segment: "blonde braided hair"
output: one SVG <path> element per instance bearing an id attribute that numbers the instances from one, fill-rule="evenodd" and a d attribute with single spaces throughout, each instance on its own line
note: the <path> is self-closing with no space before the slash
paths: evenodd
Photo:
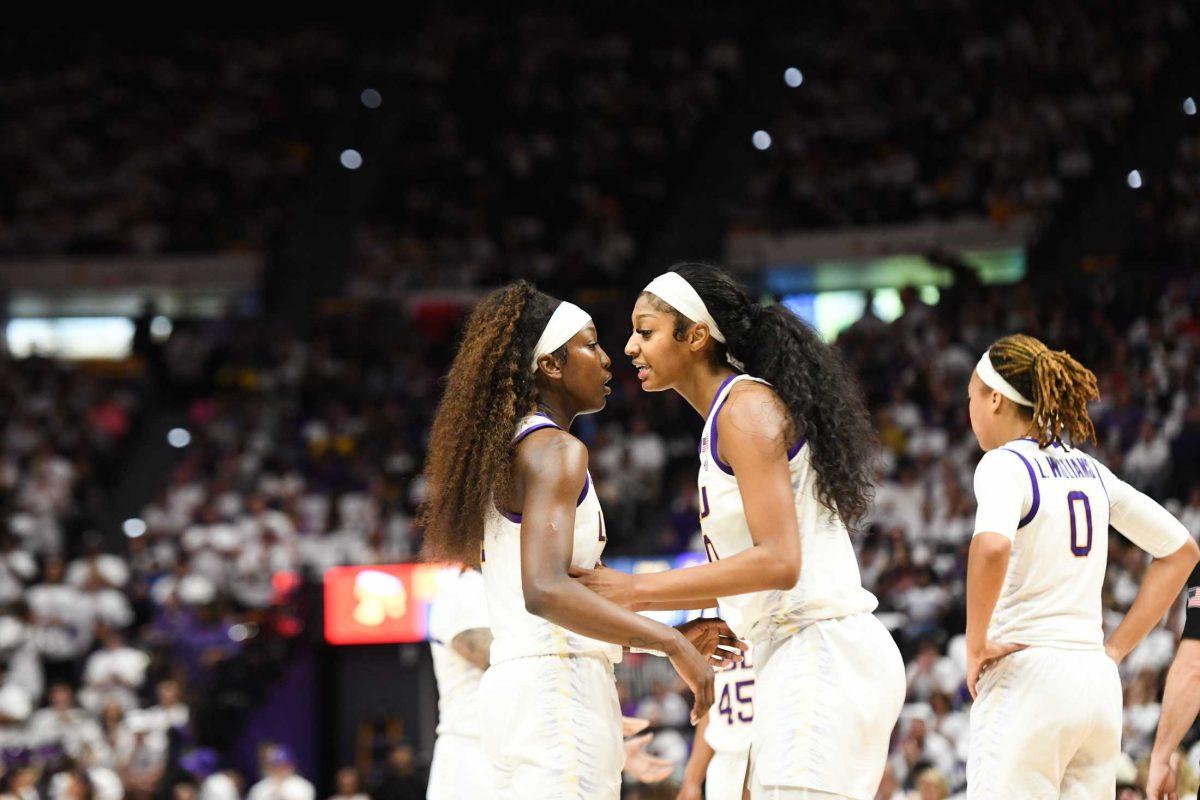
<path id="1" fill-rule="evenodd" d="M 1087 403 L 1100 398 L 1095 374 L 1081 364 L 1067 352 L 1051 350 L 1037 338 L 1024 334 L 1013 334 L 997 340 L 988 350 L 989 357 L 998 373 L 1025 397 L 1033 401 L 1032 417 L 1039 446 L 1046 447 L 1053 443 L 1066 445 L 1061 436 L 1065 430 L 1072 446 L 1086 441 L 1096 442 L 1095 429 L 1087 410 Z"/>

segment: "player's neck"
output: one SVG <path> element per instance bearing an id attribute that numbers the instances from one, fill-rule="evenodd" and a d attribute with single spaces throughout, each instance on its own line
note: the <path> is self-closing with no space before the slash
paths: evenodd
<path id="1" fill-rule="evenodd" d="M 1000 432 L 1002 440 L 1005 443 L 1028 437 L 1035 436 L 1036 432 L 1034 427 L 1030 421 L 1019 417 L 1013 417 L 1005 423 Z"/>
<path id="2" fill-rule="evenodd" d="M 711 368 L 707 367 L 696 371 L 687 381 L 682 381 L 675 386 L 676 390 L 697 412 L 702 418 L 706 418 L 716 395 L 725 381 L 738 373 L 726 367 L 717 367 Z"/>
<path id="3" fill-rule="evenodd" d="M 537 412 L 549 418 L 556 425 L 564 431 L 569 429 L 578 412 L 568 408 L 569 404 L 556 397 L 539 398 L 536 408 Z"/>

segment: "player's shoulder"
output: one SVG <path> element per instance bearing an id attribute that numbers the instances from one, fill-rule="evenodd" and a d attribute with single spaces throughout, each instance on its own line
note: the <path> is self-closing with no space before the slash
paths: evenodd
<path id="1" fill-rule="evenodd" d="M 976 465 L 974 473 L 977 481 L 984 478 L 1002 477 L 1010 475 L 1015 475 L 1025 472 L 1025 457 L 1016 450 L 1008 445 L 1004 445 L 985 452 Z"/>
<path id="2" fill-rule="evenodd" d="M 514 456 L 517 469 L 527 474 L 540 474 L 556 470 L 568 475 L 587 470 L 588 456 L 586 445 L 572 434 L 557 427 L 546 426 L 533 431 L 522 438 L 517 445 Z"/>
<path id="3" fill-rule="evenodd" d="M 717 421 L 722 433 L 740 431 L 775 437 L 783 434 L 788 429 L 789 417 L 787 408 L 776 392 L 769 384 L 756 380 L 740 380 L 730 388 Z"/>

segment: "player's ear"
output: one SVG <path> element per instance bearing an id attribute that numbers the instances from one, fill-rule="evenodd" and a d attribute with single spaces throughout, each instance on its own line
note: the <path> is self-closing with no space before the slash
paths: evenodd
<path id="1" fill-rule="evenodd" d="M 691 327 L 688 334 L 688 341 L 689 349 L 694 352 L 699 351 L 707 340 L 711 335 L 706 324 L 702 323 L 694 323 Z"/>
<path id="2" fill-rule="evenodd" d="M 561 379 L 563 374 L 563 368 L 553 354 L 546 354 L 541 356 L 537 359 L 538 371 L 544 373 L 548 378 Z"/>

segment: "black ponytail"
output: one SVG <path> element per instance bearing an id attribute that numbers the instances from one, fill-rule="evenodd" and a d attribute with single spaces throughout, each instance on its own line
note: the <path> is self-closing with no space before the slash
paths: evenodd
<path id="1" fill-rule="evenodd" d="M 755 302 L 725 271 L 707 264 L 686 263 L 671 267 L 695 288 L 727 340 L 724 345 L 714 341 L 714 357 L 770 382 L 790 415 L 789 443 L 804 437 L 816 475 L 817 499 L 838 517 L 851 529 L 867 514 L 873 495 L 873 460 L 877 451 L 877 438 L 858 382 L 839 354 L 822 340 L 814 330 L 780 303 L 765 307 Z M 684 321 L 684 329 L 693 322 Z"/>

